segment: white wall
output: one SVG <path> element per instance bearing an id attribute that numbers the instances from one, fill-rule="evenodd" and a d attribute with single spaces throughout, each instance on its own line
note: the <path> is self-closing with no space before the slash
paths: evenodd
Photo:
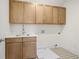
<path id="1" fill-rule="evenodd" d="M 66 25 L 64 28 L 63 33 L 61 35 L 61 45 L 65 48 L 78 55 L 79 55 L 79 25 L 78 27 L 79 23 L 79 13 L 78 15 L 79 11 L 79 6 L 78 8 L 79 4 L 79 2 L 78 4 L 79 0 L 74 0 L 70 1 L 68 0 L 65 5 L 67 10 L 67 14 Z"/>
<path id="2" fill-rule="evenodd" d="M 0 37 L 3 36 L 10 34 L 9 33 L 9 1 L 7 0 L 0 0 Z"/>
<path id="3" fill-rule="evenodd" d="M 25 25 L 24 28 L 25 32 L 24 30 L 26 36 L 28 34 L 33 35 L 37 35 L 38 37 L 38 41 L 37 39 L 38 45 L 39 47 L 37 48 L 42 48 L 51 47 L 55 47 L 53 46 L 57 43 L 59 46 L 59 37 L 58 33 L 60 32 L 61 33 L 63 29 L 64 26 L 62 25 L 36 25 L 33 24 L 29 25 Z M 23 33 L 22 29 L 22 25 L 18 25 L 14 24 L 16 25 L 11 25 L 10 29 L 11 27 L 11 31 L 12 35 L 22 35 L 22 31 Z M 42 33 L 42 30 L 44 30 L 44 33 Z"/>
<path id="4" fill-rule="evenodd" d="M 54 34 L 58 34 L 60 31 L 61 33 L 64 27 L 64 25 L 50 25 L 42 24 L 44 25 L 38 24 L 26 24 L 28 25 L 24 25 L 24 29 L 25 35 L 29 34 L 33 34 L 38 35 L 44 34 L 48 35 L 46 34 L 52 34 L 50 35 Z M 11 24 L 10 27 L 11 30 L 10 30 L 13 36 L 14 35 L 22 35 L 23 29 L 22 31 L 23 27 L 22 24 Z M 44 30 L 44 33 L 41 32 Z"/>
<path id="5" fill-rule="evenodd" d="M 37 44 L 37 48 L 52 48 L 50 47 L 55 48 L 56 43 L 57 44 L 59 48 L 60 45 L 59 43 L 60 41 L 60 37 L 59 39 L 60 35 L 56 34 L 51 34 L 53 35 L 49 34 L 45 35 L 47 34 L 43 34 L 39 35 L 37 39 L 38 39 L 37 42 L 38 40 Z"/>
<path id="6" fill-rule="evenodd" d="M 9 35 L 9 21 L 8 23 L 9 19 L 9 3 L 8 2 L 10 1 L 6 0 L 0 0 L 0 39 L 2 39 L 5 35 Z M 5 57 L 5 48 L 4 50 L 5 46 L 5 43 L 3 42 L 1 43 L 0 44 L 0 59 L 5 59 L 4 55 Z"/>

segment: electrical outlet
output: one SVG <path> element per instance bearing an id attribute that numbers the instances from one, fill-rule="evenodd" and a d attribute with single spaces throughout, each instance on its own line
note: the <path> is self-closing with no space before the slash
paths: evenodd
<path id="1" fill-rule="evenodd" d="M 59 35 L 62 33 L 58 32 L 58 36 Z"/>
<path id="2" fill-rule="evenodd" d="M 41 30 L 41 33 L 44 34 L 45 32 L 45 30 Z"/>
<path id="3" fill-rule="evenodd" d="M 58 47 L 58 44 L 55 44 L 54 46 L 55 48 Z"/>

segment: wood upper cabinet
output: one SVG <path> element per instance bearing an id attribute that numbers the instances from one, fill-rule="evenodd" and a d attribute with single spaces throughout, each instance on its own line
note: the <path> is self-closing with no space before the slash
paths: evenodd
<path id="1" fill-rule="evenodd" d="M 24 22 L 22 23 L 28 23 L 26 24 L 30 23 L 33 24 L 31 23 L 35 23 L 35 5 L 34 5 L 30 3 L 24 3 Z"/>
<path id="2" fill-rule="evenodd" d="M 58 7 L 53 7 L 53 24 L 58 24 L 58 18 L 59 20 L 58 15 Z"/>
<path id="3" fill-rule="evenodd" d="M 66 22 L 66 8 L 62 7 L 53 6 L 40 4 L 35 5 L 31 3 L 17 1 L 13 1 L 11 2 L 10 11 L 10 23 L 24 24 L 60 24 L 58 25 L 63 24 L 67 23 Z"/>
<path id="4" fill-rule="evenodd" d="M 26 38 L 22 37 L 24 38 L 6 38 L 6 42 L 5 40 L 6 44 L 5 45 L 6 49 L 5 47 L 6 51 L 5 49 L 6 55 L 6 59 L 36 59 L 37 58 L 37 54 L 36 41 L 36 37 L 24 37 Z"/>
<path id="5" fill-rule="evenodd" d="M 36 5 L 36 23 L 39 24 L 57 24 L 55 25 L 60 24 L 58 25 L 62 24 L 65 24 L 66 17 L 65 13 L 66 15 L 66 9 L 63 7 L 59 7 L 46 5 L 38 5 L 40 4 Z"/>
<path id="6" fill-rule="evenodd" d="M 21 2 L 17 2 L 13 1 L 11 4 L 11 5 L 10 9 L 11 7 L 10 12 L 10 23 L 20 23 L 18 24 L 23 23 L 23 3 Z"/>
<path id="7" fill-rule="evenodd" d="M 44 6 L 42 5 L 36 5 L 36 24 L 43 24 L 44 16 Z"/>
<path id="8" fill-rule="evenodd" d="M 5 44 L 6 48 L 5 47 L 6 50 L 6 59 L 22 59 L 22 43 L 20 39 L 22 38 L 12 38 L 14 39 L 9 40 L 11 39 L 6 39 L 6 46 Z"/>
<path id="9" fill-rule="evenodd" d="M 47 24 L 52 24 L 53 22 L 53 10 L 52 6 L 50 6 L 46 5 L 45 7 L 44 5 L 44 22 L 42 23 Z"/>
<path id="10" fill-rule="evenodd" d="M 65 24 L 66 22 L 66 8 L 59 8 L 59 9 L 58 13 L 59 12 L 58 16 L 59 14 L 59 19 L 58 23 L 61 24 Z"/>

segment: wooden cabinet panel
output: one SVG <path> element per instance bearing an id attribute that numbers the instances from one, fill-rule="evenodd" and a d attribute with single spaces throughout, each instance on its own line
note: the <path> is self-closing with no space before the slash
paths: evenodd
<path id="1" fill-rule="evenodd" d="M 36 42 L 36 37 L 24 37 L 23 40 L 23 42 L 30 42 L 28 41 L 32 42 Z"/>
<path id="2" fill-rule="evenodd" d="M 28 23 L 26 24 L 31 23 L 35 23 L 35 5 L 28 3 L 24 3 L 24 22 L 22 23 Z"/>
<path id="3" fill-rule="evenodd" d="M 43 24 L 44 16 L 44 6 L 42 5 L 36 5 L 36 23 L 39 24 Z"/>
<path id="4" fill-rule="evenodd" d="M 11 3 L 10 10 L 10 23 L 24 24 L 65 24 L 66 22 L 66 8 L 62 7 L 52 6 L 48 5 L 38 4 L 35 5 L 31 3 L 23 2 L 15 1 L 11 0 L 11 1 L 10 5 Z"/>
<path id="5" fill-rule="evenodd" d="M 44 17 L 45 15 L 44 22 L 42 23 L 48 24 L 52 24 L 53 22 L 53 10 L 52 6 L 48 6 L 48 5 L 44 7 Z"/>
<path id="6" fill-rule="evenodd" d="M 36 58 L 37 57 L 37 48 L 36 48 L 36 37 L 27 37 L 27 38 L 23 38 L 23 59 L 28 59 L 28 58 Z M 29 39 L 28 38 L 29 38 Z"/>
<path id="7" fill-rule="evenodd" d="M 31 42 L 24 42 L 23 45 L 23 59 L 34 58 L 36 58 L 37 54 L 36 53 L 36 44 Z"/>
<path id="8" fill-rule="evenodd" d="M 58 7 L 53 7 L 53 24 L 58 24 L 58 18 L 59 20 L 58 15 Z"/>
<path id="9" fill-rule="evenodd" d="M 20 42 L 21 43 L 22 42 L 22 38 L 6 38 L 6 43 L 17 43 L 15 42 L 19 43 Z"/>
<path id="10" fill-rule="evenodd" d="M 21 2 L 13 2 L 11 3 L 10 16 L 10 23 L 23 23 L 23 3 Z"/>
<path id="11" fill-rule="evenodd" d="M 58 10 L 59 14 L 59 22 L 58 20 L 59 24 L 65 24 L 66 20 L 66 9 L 64 8 L 59 8 L 59 12 Z"/>
<path id="12" fill-rule="evenodd" d="M 6 59 L 22 59 L 22 43 L 7 43 L 6 46 Z"/>
<path id="13" fill-rule="evenodd" d="M 36 59 L 37 55 L 37 51 L 36 42 L 36 37 L 25 37 L 21 38 L 6 38 L 5 43 L 6 41 L 5 47 L 6 45 L 6 59 Z"/>
<path id="14" fill-rule="evenodd" d="M 22 59 L 22 38 L 6 38 L 5 41 L 5 50 L 6 48 L 5 52 L 6 50 L 6 59 Z"/>

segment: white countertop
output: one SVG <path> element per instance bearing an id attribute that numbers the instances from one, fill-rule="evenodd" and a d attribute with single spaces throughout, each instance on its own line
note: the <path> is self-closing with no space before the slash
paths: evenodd
<path id="1" fill-rule="evenodd" d="M 15 38 L 18 37 L 16 38 L 23 37 L 37 37 L 39 35 L 8 35 L 10 36 L 5 36 L 5 38 Z"/>

